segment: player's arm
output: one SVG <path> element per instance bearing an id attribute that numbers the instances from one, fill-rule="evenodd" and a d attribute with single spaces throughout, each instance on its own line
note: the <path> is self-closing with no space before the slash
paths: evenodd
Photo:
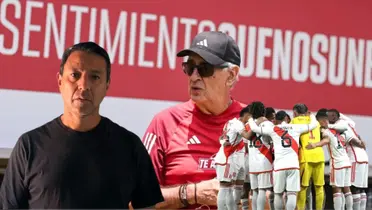
<path id="1" fill-rule="evenodd" d="M 315 149 L 317 147 L 323 147 L 325 145 L 329 144 L 330 140 L 331 139 L 327 136 L 323 136 L 323 139 L 322 137 L 321 141 L 314 143 L 310 143 L 305 147 L 308 149 Z"/>
<path id="2" fill-rule="evenodd" d="M 352 119 L 341 113 L 340 114 L 340 119 L 346 121 L 351 127 L 355 128 L 356 123 Z"/>
<path id="3" fill-rule="evenodd" d="M 290 124 L 298 133 L 303 134 L 301 133 L 306 133 L 313 130 L 318 126 L 318 122 L 315 116 L 316 115 L 311 114 L 310 117 L 310 124 Z M 282 127 L 287 126 L 289 125 L 285 125 Z M 278 126 L 281 127 L 281 125 Z"/>
<path id="4" fill-rule="evenodd" d="M 251 130 L 247 131 L 248 130 L 243 130 L 241 133 L 242 136 L 246 139 L 251 139 L 253 135 L 253 132 Z"/>
<path id="5" fill-rule="evenodd" d="M 358 147 L 365 149 L 365 145 L 363 141 L 360 140 L 355 138 L 351 138 L 349 141 L 349 143 Z"/>
<path id="6" fill-rule="evenodd" d="M 28 150 L 25 145 L 25 138 L 29 138 L 24 136 L 19 139 L 14 148 L 9 159 L 7 167 L 5 171 L 4 178 L 1 185 L 0 194 L 0 205 L 1 203 L 0 209 L 28 209 L 28 188 L 25 183 L 26 171 L 26 167 L 28 163 L 27 156 L 28 158 Z"/>
<path id="7" fill-rule="evenodd" d="M 333 129 L 341 133 L 347 130 L 348 128 L 348 124 L 343 122 L 338 122 L 334 124 L 328 124 L 328 128 Z"/>
<path id="8" fill-rule="evenodd" d="M 251 117 L 248 121 L 248 125 L 249 125 L 251 131 L 257 134 L 264 135 L 270 135 L 273 131 L 274 126 L 271 124 L 270 124 L 263 126 L 258 126 L 255 121 L 254 123 L 253 117 L 252 119 Z"/>
<path id="9" fill-rule="evenodd" d="M 157 116 L 152 120 L 142 140 L 143 143 L 149 154 L 155 170 L 156 175 L 160 184 L 163 197 L 164 197 L 164 201 L 157 204 L 155 206 L 156 209 L 176 209 L 184 207 L 181 201 L 180 196 L 180 191 L 181 185 L 168 186 L 164 186 L 165 182 L 165 171 L 164 173 L 165 157 L 166 139 L 164 138 L 165 128 L 165 124 L 163 120 Z M 195 202 L 195 186 L 193 183 L 189 183 L 185 189 L 188 203 L 193 205 Z M 198 191 L 204 189 L 201 183 L 198 183 L 197 186 Z M 197 197 L 197 200 L 203 200 L 203 196 Z"/>
<path id="10" fill-rule="evenodd" d="M 141 142 L 138 136 L 132 133 L 128 138 L 134 139 L 136 144 L 134 148 L 136 172 L 136 179 L 135 188 L 132 197 L 131 204 L 134 209 L 153 208 L 156 204 L 164 201 L 157 177 L 150 157 L 145 147 Z"/>

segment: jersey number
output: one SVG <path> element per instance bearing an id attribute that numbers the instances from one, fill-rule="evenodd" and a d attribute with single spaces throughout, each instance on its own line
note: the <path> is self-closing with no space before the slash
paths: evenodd
<path id="1" fill-rule="evenodd" d="M 342 149 L 344 146 L 344 139 L 340 134 L 336 133 L 335 136 L 337 138 L 337 142 L 338 144 L 337 149 Z"/>
<path id="2" fill-rule="evenodd" d="M 288 131 L 286 131 L 282 134 L 281 139 L 282 139 L 281 142 L 282 146 L 285 148 L 291 147 L 292 145 L 292 141 L 290 137 L 288 135 Z"/>
<path id="3" fill-rule="evenodd" d="M 258 148 L 262 147 L 263 141 L 262 143 L 261 136 L 256 136 L 258 137 L 253 137 L 253 138 L 250 142 L 249 148 L 250 147 Z"/>

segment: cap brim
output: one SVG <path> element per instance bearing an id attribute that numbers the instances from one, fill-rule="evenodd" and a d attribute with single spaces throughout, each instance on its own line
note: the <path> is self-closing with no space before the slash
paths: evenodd
<path id="1" fill-rule="evenodd" d="M 185 49 L 177 53 L 177 56 L 180 57 L 188 56 L 192 53 L 194 53 L 198 55 L 202 58 L 208 63 L 216 66 L 225 63 L 225 61 L 219 57 L 208 51 L 200 48 L 191 48 L 189 49 Z"/>

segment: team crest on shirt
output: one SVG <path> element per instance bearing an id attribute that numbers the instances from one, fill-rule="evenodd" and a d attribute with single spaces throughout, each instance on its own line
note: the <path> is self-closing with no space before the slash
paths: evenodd
<path id="1" fill-rule="evenodd" d="M 198 169 L 203 170 L 214 170 L 215 168 L 215 162 L 213 158 L 199 158 Z"/>

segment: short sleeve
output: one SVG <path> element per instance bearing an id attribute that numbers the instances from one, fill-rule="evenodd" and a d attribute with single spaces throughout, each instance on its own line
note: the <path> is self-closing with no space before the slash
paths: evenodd
<path id="1" fill-rule="evenodd" d="M 164 167 L 165 147 L 163 143 L 164 139 L 164 128 L 163 124 L 159 118 L 159 116 L 155 116 L 148 127 L 142 139 L 142 142 L 149 154 L 155 170 L 156 175 L 160 184 L 160 185 L 164 185 Z"/>
<path id="2" fill-rule="evenodd" d="M 2 205 L 0 209 L 24 209 L 28 208 L 28 189 L 24 182 L 25 178 L 25 173 L 27 165 L 27 157 L 28 152 L 27 148 L 24 143 L 24 137 L 21 137 L 16 144 L 13 150 L 9 159 L 8 163 L 1 186 L 0 193 L 0 202 Z"/>
<path id="3" fill-rule="evenodd" d="M 135 188 L 133 193 L 131 202 L 133 207 L 136 209 L 155 206 L 156 204 L 164 201 L 158 180 L 151 160 L 149 155 L 143 144 L 140 143 L 140 139 L 135 135 L 133 135 L 137 142 L 135 150 L 136 162 L 136 181 Z"/>

